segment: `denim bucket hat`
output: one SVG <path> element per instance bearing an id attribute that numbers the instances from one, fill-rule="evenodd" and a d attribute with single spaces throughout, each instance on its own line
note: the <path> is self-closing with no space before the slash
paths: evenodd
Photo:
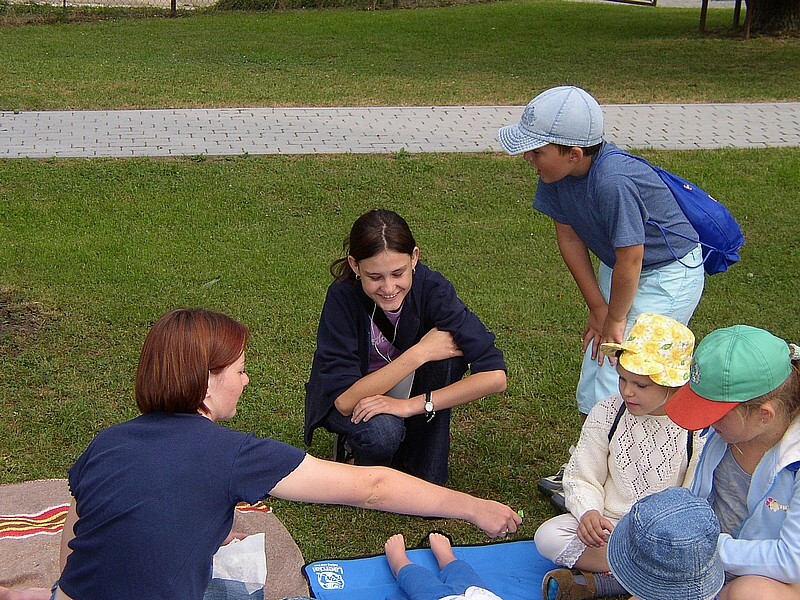
<path id="1" fill-rule="evenodd" d="M 498 133 L 498 138 L 502 147 L 508 154 L 515 155 L 544 146 L 550 143 L 568 146 L 589 147 L 602 143 L 603 137 L 604 122 L 602 110 L 596 100 L 586 90 L 573 86 L 559 86 L 545 91 L 534 98 L 525 108 L 519 123 L 501 128 Z"/>
<path id="2" fill-rule="evenodd" d="M 708 600 L 715 597 L 724 584 L 724 570 L 716 550 L 720 529 L 718 520 L 708 502 L 693 495 L 688 489 L 673 487 L 646 497 L 635 503 L 629 512 L 619 522 L 611 534 L 608 544 L 608 559 L 613 575 L 626 590 L 641 600 Z"/>

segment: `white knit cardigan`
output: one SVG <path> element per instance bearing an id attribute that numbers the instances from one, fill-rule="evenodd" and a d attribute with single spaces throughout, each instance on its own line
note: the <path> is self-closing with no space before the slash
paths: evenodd
<path id="1" fill-rule="evenodd" d="M 608 433 L 624 400 L 617 394 L 599 402 L 590 412 L 585 422 L 577 445 L 564 471 L 563 484 L 567 509 L 578 521 L 587 510 L 595 509 L 608 518 L 619 521 L 637 500 L 668 487 L 688 487 L 692 480 L 705 438 L 701 438 L 698 431 L 694 433 L 692 459 L 687 466 L 687 437 L 690 433 L 674 423 L 666 416 L 634 416 L 626 409 L 609 444 Z"/>

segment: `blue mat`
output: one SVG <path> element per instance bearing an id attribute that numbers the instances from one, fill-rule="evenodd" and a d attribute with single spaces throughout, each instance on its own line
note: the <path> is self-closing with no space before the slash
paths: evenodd
<path id="1" fill-rule="evenodd" d="M 468 562 L 482 578 L 487 588 L 505 600 L 533 600 L 541 597 L 541 584 L 544 574 L 558 566 L 539 555 L 532 539 L 454 547 L 455 556 Z M 398 600 L 408 598 L 399 590 L 385 557 L 381 555 L 357 558 L 322 560 L 306 564 L 303 569 L 313 596 L 319 600 Z M 411 561 L 438 573 L 436 561 L 430 549 L 412 549 L 407 552 Z"/>

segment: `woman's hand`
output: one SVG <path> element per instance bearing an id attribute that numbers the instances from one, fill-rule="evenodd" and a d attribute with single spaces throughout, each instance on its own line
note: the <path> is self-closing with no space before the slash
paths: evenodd
<path id="1" fill-rule="evenodd" d="M 415 411 L 413 399 L 397 399 L 389 396 L 381 395 L 373 395 L 359 401 L 352 412 L 351 419 L 352 423 L 357 423 L 369 421 L 372 417 L 381 414 L 389 414 L 403 418 L 409 417 L 420 413 L 420 411 Z M 422 403 L 419 408 L 423 408 Z"/>
<path id="2" fill-rule="evenodd" d="M 578 528 L 577 533 L 578 538 L 588 547 L 598 548 L 604 546 L 607 542 L 610 534 L 614 527 L 612 523 L 597 510 L 589 510 L 581 517 Z"/>
<path id="3" fill-rule="evenodd" d="M 415 346 L 422 352 L 426 362 L 430 362 L 452 358 L 458 356 L 463 356 L 463 354 L 456 344 L 451 334 L 436 328 L 431 328 Z"/>
<path id="4" fill-rule="evenodd" d="M 501 503 L 489 500 L 481 500 L 482 505 L 478 513 L 474 519 L 469 519 L 472 523 L 483 530 L 490 538 L 503 537 L 509 533 L 513 533 L 517 531 L 518 526 L 522 523 L 522 519 L 516 511 Z"/>

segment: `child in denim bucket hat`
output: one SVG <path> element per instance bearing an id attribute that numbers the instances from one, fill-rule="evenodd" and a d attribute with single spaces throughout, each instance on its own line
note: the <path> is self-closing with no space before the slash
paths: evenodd
<path id="1" fill-rule="evenodd" d="M 576 600 L 625 594 L 625 590 L 609 573 L 606 546 L 609 534 L 637 500 L 669 487 L 689 486 L 704 442 L 699 434 L 691 434 L 674 423 L 665 415 L 664 404 L 688 379 L 695 337 L 685 325 L 662 315 L 645 313 L 639 315 L 624 342 L 603 344 L 601 350 L 617 361 L 618 393 L 605 399 L 593 407 L 584 423 L 577 446 L 564 472 L 564 494 L 568 514 L 557 516 L 543 523 L 535 533 L 535 543 L 540 554 L 565 568 L 550 571 L 543 579 L 542 596 L 544 600 Z"/>
<path id="2" fill-rule="evenodd" d="M 589 316 L 582 333 L 583 362 L 576 395 L 582 420 L 597 402 L 616 392 L 617 378 L 613 366 L 605 365 L 600 343 L 621 343 L 638 314 L 645 312 L 662 314 L 687 324 L 699 302 L 704 286 L 704 269 L 700 268 L 702 257 L 697 235 L 667 187 L 650 167 L 620 153 L 615 145 L 603 140 L 604 124 L 603 113 L 597 101 L 585 90 L 572 86 L 560 86 L 542 92 L 527 105 L 518 124 L 501 128 L 498 135 L 501 146 L 511 155 L 522 154 L 540 176 L 532 206 L 555 221 L 558 247 L 589 309 Z M 648 219 L 687 237 L 670 236 L 669 245 L 657 227 L 645 226 Z M 590 252 L 599 258 L 601 263 L 597 275 L 590 259 Z"/>
<path id="3" fill-rule="evenodd" d="M 622 518 L 608 541 L 608 560 L 615 578 L 639 600 L 713 600 L 724 584 L 724 570 L 715 550 L 720 530 L 719 522 L 707 501 L 697 498 L 684 488 L 669 488 L 638 501 L 627 515 Z"/>
<path id="4" fill-rule="evenodd" d="M 800 598 L 800 433 L 800 377 L 797 366 L 800 349 L 762 329 L 742 325 L 712 331 L 697 347 L 690 373 L 690 381 L 667 402 L 666 413 L 678 424 L 690 430 L 711 428 L 690 489 L 695 495 L 709 502 L 722 525 L 717 547 L 728 581 L 719 596 L 726 600 Z"/>

